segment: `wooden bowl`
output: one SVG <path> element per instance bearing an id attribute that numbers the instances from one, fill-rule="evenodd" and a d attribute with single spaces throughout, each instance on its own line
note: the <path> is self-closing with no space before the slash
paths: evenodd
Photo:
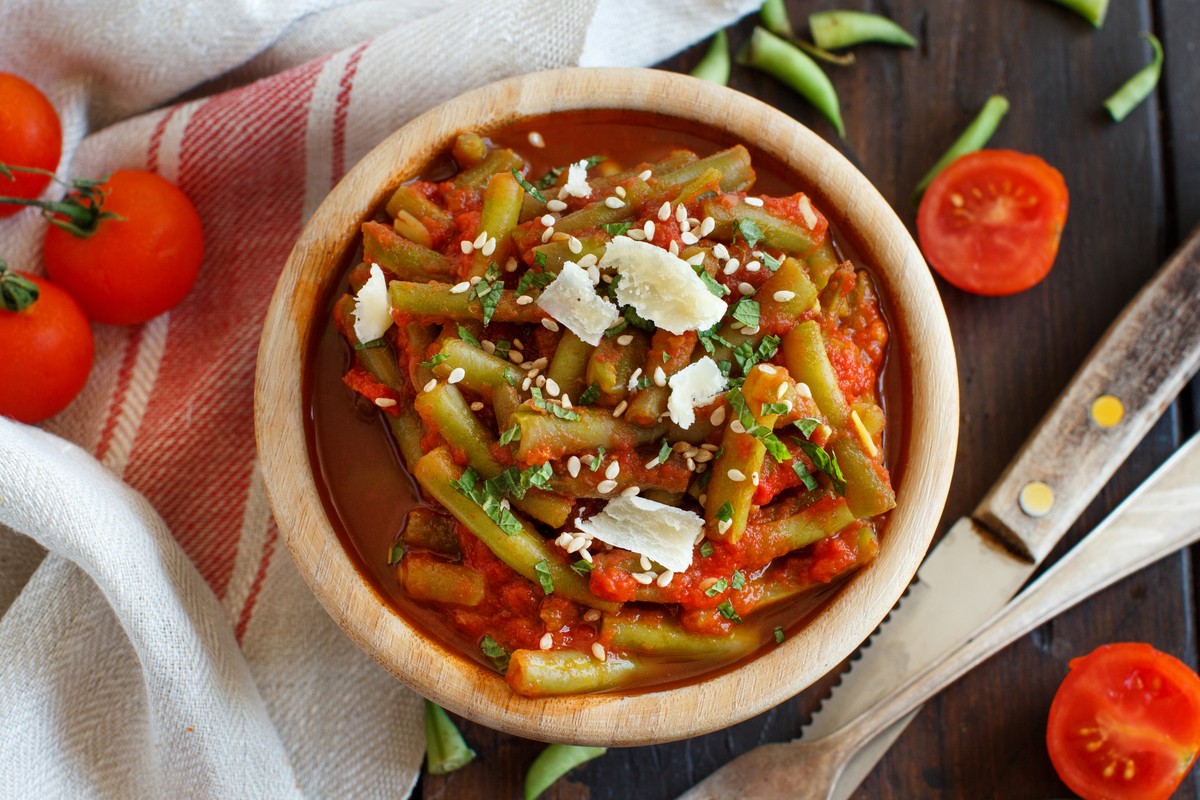
<path id="1" fill-rule="evenodd" d="M 799 693 L 850 655 L 884 618 L 910 582 L 929 544 L 945 502 L 956 449 L 958 412 L 956 364 L 947 321 L 927 265 L 903 224 L 873 186 L 834 148 L 790 117 L 748 96 L 686 76 L 659 71 L 626 69 L 567 69 L 513 78 L 475 90 L 423 114 L 378 145 L 334 188 L 304 229 L 281 275 L 266 318 L 257 367 L 255 410 L 259 454 L 275 517 L 297 566 L 326 610 L 358 645 L 414 690 L 456 713 L 497 729 L 540 740 L 595 745 L 643 745 L 694 736 L 736 724 Z M 903 363 L 902 401 L 910 420 L 896 502 L 877 561 L 848 580 L 811 622 L 776 648 L 735 669 L 685 685 L 662 690 L 535 699 L 515 695 L 501 677 L 445 649 L 392 610 L 375 591 L 343 547 L 323 509 L 306 443 L 301 377 L 311 337 L 318 336 L 321 304 L 359 238 L 359 229 L 400 183 L 415 176 L 461 132 L 493 130 L 527 117 L 574 109 L 633 109 L 672 116 L 725 133 L 766 153 L 816 187 L 821 207 L 853 239 L 891 300 L 894 353 Z"/>

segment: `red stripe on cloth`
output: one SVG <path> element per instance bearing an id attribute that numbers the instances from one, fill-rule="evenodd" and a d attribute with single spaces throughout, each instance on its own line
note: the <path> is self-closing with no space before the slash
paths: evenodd
<path id="1" fill-rule="evenodd" d="M 188 298 L 173 312 L 160 368 L 125 473 L 126 480 L 153 504 L 218 597 L 223 597 L 232 573 L 255 456 L 253 417 L 253 379 L 257 344 L 269 299 L 279 272 L 301 228 L 306 176 L 305 134 L 314 85 L 326 58 L 200 103 L 189 120 L 180 145 L 178 184 L 198 208 L 204 228 L 206 253 L 199 280 Z"/>
<path id="2" fill-rule="evenodd" d="M 121 363 L 117 375 L 117 379 L 107 414 L 103 423 L 95 453 L 96 460 L 103 462 L 111 446 L 114 433 L 127 395 L 138 353 L 143 338 L 144 326 L 140 325 L 129 330 Z"/>
<path id="3" fill-rule="evenodd" d="M 345 173 L 345 136 L 349 105 L 353 84 L 361 57 L 369 45 L 369 41 L 357 47 L 348 58 L 339 85 L 339 91 L 336 99 L 332 140 L 331 171 L 332 180 L 335 184 Z"/>
<path id="4" fill-rule="evenodd" d="M 278 530 L 273 518 L 269 525 L 263 549 L 261 560 L 245 602 L 240 612 L 235 628 L 235 636 L 240 645 L 251 618 L 278 540 Z"/>
<path id="5" fill-rule="evenodd" d="M 158 158 L 164 133 L 169 122 L 178 110 L 178 105 L 168 109 L 157 122 L 150 138 L 147 155 L 147 170 L 153 172 L 158 172 Z"/>

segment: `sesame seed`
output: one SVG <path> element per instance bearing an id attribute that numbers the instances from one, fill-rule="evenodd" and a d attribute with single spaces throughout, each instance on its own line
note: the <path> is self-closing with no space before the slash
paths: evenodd
<path id="1" fill-rule="evenodd" d="M 710 423 L 715 426 L 720 426 L 724 421 L 726 417 L 726 407 L 724 405 L 716 407 L 710 416 Z"/>
<path id="2" fill-rule="evenodd" d="M 524 345 L 522 341 L 518 338 L 514 337 L 513 342 L 513 347 L 519 350 L 524 350 Z"/>
<path id="3" fill-rule="evenodd" d="M 592 556 L 588 549 L 585 548 L 578 553 L 584 560 L 590 564 L 593 561 Z M 598 619 L 599 617 L 598 611 L 595 617 L 591 619 Z M 589 618 L 587 616 L 585 613 L 585 620 Z"/>
<path id="4" fill-rule="evenodd" d="M 587 544 L 587 540 L 582 536 L 578 536 L 573 538 L 572 542 L 570 544 L 566 549 L 569 554 L 575 553 L 583 549 Z"/>
<path id="5" fill-rule="evenodd" d="M 598 268 L 595 264 L 590 264 L 586 269 L 590 280 L 593 285 L 597 285 L 600 280 L 600 274 Z"/>
<path id="6" fill-rule="evenodd" d="M 484 404 L 479 401 L 475 401 L 470 404 L 470 410 L 477 412 L 483 410 Z"/>
<path id="7" fill-rule="evenodd" d="M 684 245 L 695 245 L 700 239 L 694 234 L 690 232 L 682 232 L 680 238 Z"/>
<path id="8" fill-rule="evenodd" d="M 509 360 L 515 364 L 520 364 L 524 361 L 524 357 L 522 353 L 515 349 L 509 350 L 508 356 Z"/>
<path id="9" fill-rule="evenodd" d="M 547 393 L 556 398 L 560 393 L 560 388 L 554 380 L 548 378 L 545 386 Z"/>
<path id="10" fill-rule="evenodd" d="M 488 239 L 482 247 L 481 251 L 484 256 L 490 256 L 495 252 L 497 245 L 497 240 L 493 237 Z"/>
<path id="11" fill-rule="evenodd" d="M 589 609 L 583 616 L 584 621 L 591 622 L 598 621 L 602 614 L 596 609 Z"/>
<path id="12" fill-rule="evenodd" d="M 614 196 L 610 196 L 604 199 L 605 206 L 611 209 L 617 209 L 621 208 L 626 204 L 619 198 Z"/>
<path id="13" fill-rule="evenodd" d="M 708 443 L 704 443 L 700 445 L 700 449 L 715 453 L 719 449 L 719 445 Z"/>
<path id="14" fill-rule="evenodd" d="M 474 248 L 478 249 L 482 248 L 489 238 L 488 232 L 485 230 L 481 230 L 473 243 Z"/>
<path id="15" fill-rule="evenodd" d="M 535 380 L 535 384 L 538 388 L 542 388 L 545 384 L 547 379 L 545 375 L 537 375 Z"/>
<path id="16" fill-rule="evenodd" d="M 667 385 L 667 379 L 664 371 L 661 366 L 656 366 L 653 377 L 654 382 L 656 386 L 663 387 Z"/>
<path id="17" fill-rule="evenodd" d="M 536 378 L 540 372 L 540 368 L 529 364 L 530 370 L 526 375 L 531 379 Z"/>
<path id="18" fill-rule="evenodd" d="M 637 496 L 640 492 L 640 487 L 636 486 L 630 486 L 620 492 L 620 496 L 626 497 Z"/>
<path id="19" fill-rule="evenodd" d="M 548 632 L 543 635 L 539 641 L 539 648 L 544 651 L 550 650 L 553 645 L 553 638 L 551 633 Z"/>
<path id="20" fill-rule="evenodd" d="M 472 242 L 466 240 L 460 241 L 460 247 L 463 253 L 468 254 L 472 253 L 474 248 Z"/>
<path id="21" fill-rule="evenodd" d="M 614 479 L 620 474 L 620 464 L 616 461 L 611 461 L 605 471 L 605 477 L 609 479 Z"/>
<path id="22" fill-rule="evenodd" d="M 617 344 L 622 346 L 626 346 L 632 343 L 634 337 L 630 334 L 623 334 L 617 337 Z"/>
<path id="23" fill-rule="evenodd" d="M 552 227 L 557 219 L 551 214 L 545 214 L 540 218 L 540 222 L 547 227 Z"/>
<path id="24" fill-rule="evenodd" d="M 697 499 L 700 505 L 702 506 L 706 505 L 707 497 L 707 493 L 701 493 Z"/>
<path id="25" fill-rule="evenodd" d="M 791 301 L 795 296 L 794 292 L 786 290 L 778 290 L 773 295 L 773 299 L 777 302 L 783 303 Z"/>
<path id="26" fill-rule="evenodd" d="M 509 257 L 505 264 L 505 268 L 506 272 L 513 272 L 517 269 L 518 263 L 515 257 Z"/>
<path id="27" fill-rule="evenodd" d="M 568 459 L 567 468 L 569 475 L 573 478 L 577 477 L 580 471 L 581 465 L 580 459 L 576 456 L 573 455 Z"/>
<path id="28" fill-rule="evenodd" d="M 681 233 L 685 233 L 690 231 L 692 224 L 687 220 L 683 220 L 680 224 Z"/>
<path id="29" fill-rule="evenodd" d="M 685 223 L 688 218 L 687 209 L 683 204 L 679 204 L 676 208 L 675 216 L 677 221 L 682 224 Z"/>
<path id="30" fill-rule="evenodd" d="M 430 392 L 436 387 L 437 383 L 437 379 L 431 379 L 424 385 L 423 390 L 425 392 Z"/>
<path id="31" fill-rule="evenodd" d="M 559 329 L 559 324 L 549 317 L 541 318 L 541 325 L 548 330 L 556 333 Z"/>
<path id="32" fill-rule="evenodd" d="M 569 396 L 564 393 L 561 397 L 561 402 L 564 408 L 571 409 L 573 405 Z"/>
<path id="33" fill-rule="evenodd" d="M 727 472 L 727 477 L 734 482 L 740 482 L 746 479 L 745 473 L 735 468 L 730 468 Z"/>
<path id="34" fill-rule="evenodd" d="M 531 145 L 538 148 L 542 148 L 546 145 L 544 139 L 540 133 L 536 131 L 531 131 L 527 137 L 528 140 Z M 544 646 L 543 649 L 547 649 Z"/>
<path id="35" fill-rule="evenodd" d="M 477 284 L 482 281 L 482 276 L 474 276 L 469 279 L 469 283 L 473 286 Z"/>
<path id="36" fill-rule="evenodd" d="M 774 367 L 768 364 L 760 364 L 759 367 L 763 373 L 770 375 L 775 375 L 776 371 Z"/>
<path id="37" fill-rule="evenodd" d="M 390 408 L 396 406 L 398 402 L 394 399 L 385 397 L 379 397 L 374 400 L 375 405 L 380 408 Z"/>
<path id="38" fill-rule="evenodd" d="M 648 169 L 641 172 L 638 176 L 640 180 L 647 181 L 652 175 L 652 171 Z"/>
<path id="39" fill-rule="evenodd" d="M 574 538 L 570 532 L 563 531 L 555 540 L 555 544 L 564 549 L 570 545 Z"/>
<path id="40" fill-rule="evenodd" d="M 446 382 L 450 384 L 455 384 L 461 381 L 465 376 L 465 370 L 461 367 L 456 367 L 451 372 Z"/>
<path id="41" fill-rule="evenodd" d="M 759 472 L 756 471 L 751 474 L 751 481 L 756 488 L 759 484 L 760 478 Z"/>
<path id="42" fill-rule="evenodd" d="M 702 464 L 711 460 L 715 457 L 712 452 L 705 450 L 701 450 L 695 454 L 694 460 L 699 464 Z"/>
<path id="43" fill-rule="evenodd" d="M 584 255 L 576 262 L 578 266 L 586 269 L 597 264 L 598 259 L 596 253 L 589 253 Z"/>
<path id="44" fill-rule="evenodd" d="M 659 463 L 657 456 L 647 461 L 644 466 L 646 470 L 654 469 Z"/>
<path id="45" fill-rule="evenodd" d="M 711 217 L 705 217 L 700 226 L 700 234 L 702 237 L 711 234 L 715 228 L 715 220 Z"/>
<path id="46" fill-rule="evenodd" d="M 598 661 L 606 661 L 606 653 L 604 647 L 598 642 L 593 642 L 591 649 L 592 654 Z"/>
<path id="47" fill-rule="evenodd" d="M 526 377 L 522 383 L 522 390 L 527 392 L 532 384 L 532 378 Z"/>
<path id="48" fill-rule="evenodd" d="M 601 494 L 608 494 L 616 488 L 617 484 L 615 480 L 607 479 L 600 482 L 597 487 L 597 491 Z"/>
<path id="49" fill-rule="evenodd" d="M 533 302 L 533 297 L 528 295 L 521 295 L 516 298 L 516 304 L 521 306 L 529 304 Z"/>
<path id="50" fill-rule="evenodd" d="M 632 576 L 639 585 L 648 585 L 654 581 L 655 577 L 654 572 L 645 572 L 641 573 L 632 573 Z"/>
<path id="51" fill-rule="evenodd" d="M 799 211 L 805 223 L 810 230 L 815 229 L 818 223 L 818 218 L 814 210 L 808 197 L 802 194 L 798 202 Z"/>
<path id="52" fill-rule="evenodd" d="M 560 242 L 567 242 L 570 238 L 570 234 L 563 232 L 556 232 L 551 236 L 551 241 Z"/>
<path id="53" fill-rule="evenodd" d="M 646 237 L 643 229 L 639 228 L 633 228 L 627 231 L 626 236 L 636 241 L 644 241 Z"/>
<path id="54" fill-rule="evenodd" d="M 664 588 L 670 584 L 674 576 L 674 572 L 668 570 L 657 576 L 656 585 L 661 588 Z"/>
<path id="55" fill-rule="evenodd" d="M 469 290 L 471 285 L 469 282 L 463 281 L 453 286 L 450 291 L 453 294 L 460 294 Z"/>
<path id="56" fill-rule="evenodd" d="M 554 229 L 551 227 L 545 229 L 541 237 L 541 243 L 545 244 L 549 241 L 554 234 Z"/>
<path id="57" fill-rule="evenodd" d="M 614 410 L 612 414 L 613 417 L 620 417 L 624 413 L 628 406 L 628 401 L 622 400 Z"/>
<path id="58" fill-rule="evenodd" d="M 561 212 L 567 208 L 567 204 L 559 199 L 552 199 L 547 202 L 546 207 L 549 211 L 556 212 Z"/>
<path id="59" fill-rule="evenodd" d="M 785 381 L 785 383 L 781 383 L 777 391 L 777 399 L 782 399 L 787 393 L 788 389 L 788 385 Z"/>
<path id="60" fill-rule="evenodd" d="M 640 566 L 643 571 L 648 571 L 652 569 L 652 564 L 648 557 L 644 555 L 640 555 L 639 562 Z"/>
<path id="61" fill-rule="evenodd" d="M 694 472 L 696 468 L 696 463 L 694 459 L 690 456 L 686 458 L 686 465 L 688 470 Z"/>
<path id="62" fill-rule="evenodd" d="M 760 325 L 756 325 L 752 327 L 744 327 L 743 333 L 749 336 L 756 335 L 760 330 Z"/>
<path id="63" fill-rule="evenodd" d="M 655 223 L 651 220 L 647 220 L 644 225 L 643 228 L 647 239 L 653 239 L 656 230 Z"/>
<path id="64" fill-rule="evenodd" d="M 703 264 L 706 256 L 704 252 L 699 252 L 687 258 L 687 263 L 692 266 L 699 266 Z"/>
<path id="65" fill-rule="evenodd" d="M 496 349 L 495 343 L 489 340 L 484 340 L 481 342 L 481 346 L 484 351 L 490 354 L 494 354 Z"/>
<path id="66" fill-rule="evenodd" d="M 740 419 L 734 419 L 730 422 L 729 427 L 733 432 L 741 434 L 746 432 L 745 428 Z"/>
<path id="67" fill-rule="evenodd" d="M 750 272 L 756 272 L 760 270 L 761 266 L 760 261 L 753 260 L 748 262 L 744 265 L 745 269 Z"/>
<path id="68" fill-rule="evenodd" d="M 642 368 L 638 367 L 631 375 L 628 382 L 628 387 L 630 391 L 634 390 L 642 373 Z"/>
<path id="69" fill-rule="evenodd" d="M 722 243 L 717 243 L 712 249 L 713 255 L 720 260 L 725 260 L 730 257 L 726 246 Z"/>
<path id="70" fill-rule="evenodd" d="M 679 246 L 677 242 L 672 239 L 669 243 L 668 247 L 668 251 L 673 255 L 678 256 L 679 252 Z"/>
<path id="71" fill-rule="evenodd" d="M 763 207 L 763 201 L 761 198 L 753 197 L 746 197 L 743 202 L 749 205 L 757 207 Z"/>
<path id="72" fill-rule="evenodd" d="M 667 221 L 671 215 L 671 206 L 669 201 L 665 201 L 660 208 L 657 215 L 660 221 Z"/>
<path id="73" fill-rule="evenodd" d="M 578 255 L 578 254 L 582 253 L 583 247 L 579 239 L 572 235 L 568 240 L 568 248 L 572 254 Z"/>
<path id="74" fill-rule="evenodd" d="M 753 294 L 755 290 L 754 286 L 746 282 L 740 282 L 737 287 L 740 294 L 744 295 L 749 295 Z"/>
<path id="75" fill-rule="evenodd" d="M 739 265 L 736 260 L 736 259 L 732 259 L 727 262 L 726 266 L 722 269 L 723 274 L 727 275 L 731 275 L 737 271 Z"/>
<path id="76" fill-rule="evenodd" d="M 724 535 L 729 529 L 732 525 L 732 519 L 727 520 L 718 520 L 717 529 L 719 534 Z"/>
<path id="77" fill-rule="evenodd" d="M 811 398 L 812 396 L 810 387 L 805 382 L 797 382 L 796 387 L 796 395 L 803 398 Z"/>

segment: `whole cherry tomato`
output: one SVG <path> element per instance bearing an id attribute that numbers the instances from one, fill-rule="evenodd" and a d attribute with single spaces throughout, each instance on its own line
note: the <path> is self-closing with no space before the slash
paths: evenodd
<path id="1" fill-rule="evenodd" d="M 71 231 L 53 225 L 48 231 L 42 251 L 48 275 L 78 299 L 90 319 L 115 326 L 142 323 L 176 306 L 195 285 L 203 256 L 203 235 L 199 216 L 188 197 L 174 185 L 155 173 L 139 170 L 119 170 L 93 189 L 102 196 L 100 215 L 81 230 Z"/>
<path id="2" fill-rule="evenodd" d="M 48 280 L 9 271 L 0 260 L 0 340 L 4 346 L 4 356 L 0 358 L 0 414 L 27 423 L 38 422 L 62 411 L 78 394 L 86 382 L 93 363 L 94 343 L 89 322 L 79 305 L 67 292 Z"/>
<path id="3" fill-rule="evenodd" d="M 36 87 L 16 75 L 0 72 L 0 163 L 8 166 L 27 167 L 52 171 L 57 167 L 61 153 L 62 138 L 60 121 L 52 104 Z M 13 171 L 11 177 L 0 170 L 0 196 L 30 199 L 38 197 L 50 181 L 50 175 Z M 0 202 L 0 218 L 15 214 L 23 206 Z"/>

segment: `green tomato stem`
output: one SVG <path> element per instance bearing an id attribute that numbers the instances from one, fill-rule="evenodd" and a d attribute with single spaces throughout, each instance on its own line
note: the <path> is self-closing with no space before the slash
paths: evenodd
<path id="1" fill-rule="evenodd" d="M 44 169 L 12 165 L 0 162 L 0 177 L 12 179 L 14 172 L 47 175 L 73 192 L 60 201 L 22 198 L 0 195 L 0 204 L 31 206 L 41 208 L 50 223 L 79 238 L 86 238 L 95 233 L 101 221 L 108 219 L 122 219 L 119 215 L 102 210 L 107 191 L 103 186 L 108 177 L 99 180 L 85 179 L 61 180 L 52 172 Z"/>
<path id="2" fill-rule="evenodd" d="M 1163 49 L 1158 39 L 1150 33 L 1146 33 L 1142 35 L 1149 43 L 1153 51 L 1152 62 L 1136 73 L 1115 93 L 1105 101 L 1104 105 L 1114 121 L 1120 122 L 1127 116 L 1153 92 L 1160 78 L 1164 59 Z"/>
<path id="3" fill-rule="evenodd" d="M 723 86 L 727 86 L 729 81 L 731 66 L 731 62 L 726 31 L 721 29 L 714 37 L 711 46 L 705 55 L 690 73 L 693 76 Z"/>
<path id="4" fill-rule="evenodd" d="M 1009 103 L 1003 96 L 995 95 L 988 99 L 976 117 L 917 185 L 913 198 L 916 203 L 933 180 L 951 163 L 958 158 L 968 153 L 974 152 L 984 147 L 993 135 L 1009 108 Z"/>
<path id="5" fill-rule="evenodd" d="M 447 713 L 440 707 L 426 699 L 424 719 L 426 742 L 427 770 L 432 776 L 450 773 L 468 764 L 476 757 L 476 753 L 469 747 Z"/>
<path id="6" fill-rule="evenodd" d="M 0 309 L 11 312 L 20 312 L 31 306 L 38 299 L 39 290 L 36 284 L 23 276 L 9 269 L 5 261 L 0 258 Z"/>

